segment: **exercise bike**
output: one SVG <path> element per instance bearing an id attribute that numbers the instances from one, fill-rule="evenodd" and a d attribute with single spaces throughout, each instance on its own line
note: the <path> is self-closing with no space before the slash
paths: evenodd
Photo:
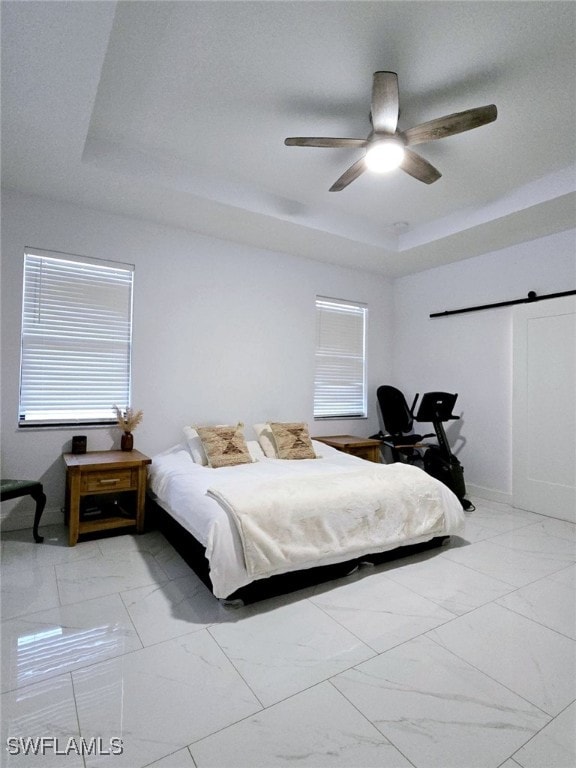
<path id="1" fill-rule="evenodd" d="M 388 434 L 379 433 L 373 437 L 381 440 L 382 444 L 391 450 L 394 461 L 402 461 L 413 464 L 422 464 L 423 470 L 443 483 L 457 496 L 465 510 L 473 509 L 472 503 L 465 497 L 466 491 L 462 464 L 452 452 L 443 425 L 446 421 L 457 420 L 461 417 L 453 415 L 453 409 L 458 395 L 444 392 L 428 392 L 423 395 L 418 411 L 414 416 L 414 412 L 418 399 L 418 393 L 409 409 L 402 393 L 393 387 L 384 384 L 376 391 L 385 427 Z M 422 435 L 412 433 L 413 421 L 433 423 L 434 433 Z M 436 435 L 437 445 L 421 442 Z"/>
<path id="2" fill-rule="evenodd" d="M 423 395 L 415 420 L 419 422 L 431 422 L 434 428 L 438 445 L 429 445 L 423 456 L 424 471 L 442 482 L 453 491 L 460 501 L 465 510 L 472 509 L 473 505 L 469 500 L 465 498 L 466 492 L 463 467 L 458 459 L 452 452 L 443 426 L 444 422 L 460 419 L 452 413 L 458 395 L 444 392 L 428 392 Z"/>

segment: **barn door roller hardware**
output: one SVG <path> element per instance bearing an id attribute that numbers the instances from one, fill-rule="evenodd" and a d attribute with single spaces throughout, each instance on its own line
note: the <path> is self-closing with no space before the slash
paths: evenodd
<path id="1" fill-rule="evenodd" d="M 565 296 L 576 295 L 576 290 L 570 290 L 561 292 L 547 294 L 539 296 L 533 291 L 529 292 L 526 298 L 505 301 L 481 305 L 435 313 L 429 315 L 430 318 L 443 317 L 462 313 L 478 311 L 500 307 L 533 302 L 547 299 L 551 299 Z"/>

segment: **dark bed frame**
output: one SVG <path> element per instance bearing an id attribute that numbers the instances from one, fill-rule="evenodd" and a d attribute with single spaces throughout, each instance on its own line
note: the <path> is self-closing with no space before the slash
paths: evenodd
<path id="1" fill-rule="evenodd" d="M 345 576 L 361 563 L 369 563 L 376 565 L 442 546 L 450 537 L 445 535 L 417 544 L 403 546 L 385 552 L 361 556 L 342 563 L 320 566 L 277 575 L 255 581 L 237 590 L 224 599 L 228 602 L 241 601 L 246 604 L 289 593 Z M 154 528 L 158 529 L 208 588 L 213 593 L 209 572 L 209 563 L 205 555 L 205 547 L 167 512 L 148 496 L 146 511 L 146 529 Z"/>

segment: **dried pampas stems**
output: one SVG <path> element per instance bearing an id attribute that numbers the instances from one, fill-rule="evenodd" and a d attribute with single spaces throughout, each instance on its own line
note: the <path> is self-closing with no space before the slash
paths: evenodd
<path id="1" fill-rule="evenodd" d="M 143 410 L 134 411 L 132 408 L 127 408 L 123 413 L 118 406 L 114 405 L 114 409 L 116 413 L 118 426 L 125 432 L 132 432 L 141 422 L 143 418 Z"/>

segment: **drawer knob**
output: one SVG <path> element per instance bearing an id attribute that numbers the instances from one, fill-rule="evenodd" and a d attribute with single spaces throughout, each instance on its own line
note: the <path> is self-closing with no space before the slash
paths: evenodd
<path id="1" fill-rule="evenodd" d="M 119 478 L 115 478 L 111 479 L 101 479 L 99 480 L 100 484 L 110 485 L 115 484 L 116 484 L 121 481 L 120 480 Z"/>

